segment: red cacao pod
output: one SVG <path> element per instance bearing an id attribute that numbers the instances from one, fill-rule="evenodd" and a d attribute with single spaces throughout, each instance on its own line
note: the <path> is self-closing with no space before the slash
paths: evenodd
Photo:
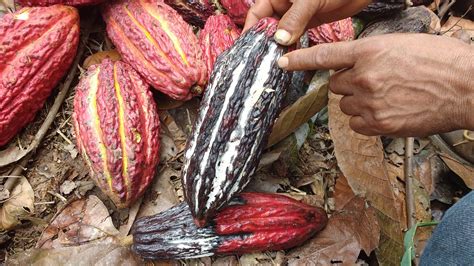
<path id="1" fill-rule="evenodd" d="M 203 60 L 197 37 L 193 34 L 191 26 L 187 24 L 177 12 L 160 0 L 144 0 L 140 1 L 128 0 L 121 0 L 107 4 L 103 11 L 103 17 L 107 24 L 107 33 L 121 55 L 124 61 L 129 63 L 132 67 L 144 77 L 147 82 L 157 89 L 177 100 L 186 100 L 192 97 L 191 88 L 196 85 L 202 88 L 206 82 L 207 70 Z"/>
<path id="2" fill-rule="evenodd" d="M 165 3 L 170 6 L 178 12 L 183 18 L 187 22 L 194 26 L 203 27 L 206 21 L 210 16 L 214 14 L 214 9 L 209 2 L 209 0 L 165 0 Z"/>
<path id="3" fill-rule="evenodd" d="M 105 59 L 101 64 L 91 66 L 78 84 L 74 101 L 74 124 L 78 149 L 89 166 L 91 175 L 95 182 L 111 199 L 119 207 L 127 207 L 143 194 L 146 188 L 151 182 L 154 176 L 156 166 L 159 161 L 159 119 L 156 106 L 146 83 L 133 68 L 126 63 L 121 61 L 113 62 L 109 59 Z"/>
<path id="4" fill-rule="evenodd" d="M 225 9 L 226 9 L 227 13 L 228 16 L 231 17 L 234 22 L 239 25 L 244 25 L 247 13 L 252 5 L 255 3 L 255 0 L 221 0 L 220 2 Z"/>
<path id="5" fill-rule="evenodd" d="M 307 205 L 285 196 L 275 194 L 255 193 L 241 193 L 226 207 L 217 213 L 210 226 L 199 228 L 192 223 L 192 216 L 187 205 L 183 203 L 162 213 L 152 216 L 142 218 L 137 220 L 132 230 L 133 236 L 133 242 L 132 250 L 145 259 L 173 259 L 194 258 L 222 254 L 239 254 L 263 251 L 289 249 L 300 245 L 324 228 L 328 219 L 323 209 Z"/>
<path id="6" fill-rule="evenodd" d="M 200 32 L 199 39 L 206 63 L 208 71 L 208 78 L 213 70 L 213 66 L 218 56 L 223 52 L 233 45 L 235 41 L 240 35 L 241 31 L 232 21 L 227 15 L 215 15 L 208 18 L 205 25 L 204 29 Z"/>
<path id="7" fill-rule="evenodd" d="M 17 0 L 18 3 L 23 6 L 49 6 L 57 4 L 60 4 L 74 6 L 79 6 L 92 5 L 100 3 L 104 1 L 105 0 Z"/>
<path id="8" fill-rule="evenodd" d="M 0 146 L 4 145 L 11 139 L 25 126 L 34 119 L 35 115 L 60 80 L 69 68 L 76 54 L 79 38 L 79 17 L 76 8 L 60 5 L 56 5 L 48 7 L 23 8 L 14 13 L 7 14 L 0 19 Z"/>
<path id="9" fill-rule="evenodd" d="M 354 31 L 351 17 L 345 19 L 341 20 L 321 25 L 317 27 L 308 30 L 308 36 L 310 40 L 310 45 L 315 45 L 323 43 L 328 43 L 353 40 L 355 36 L 354 35 Z"/>

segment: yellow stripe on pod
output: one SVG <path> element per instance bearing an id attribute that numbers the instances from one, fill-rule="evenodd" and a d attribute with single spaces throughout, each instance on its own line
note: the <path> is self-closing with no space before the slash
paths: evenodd
<path id="1" fill-rule="evenodd" d="M 128 172 L 128 161 L 129 159 L 127 154 L 126 145 L 125 119 L 124 108 L 124 101 L 120 89 L 120 85 L 118 81 L 117 70 L 116 66 L 118 64 L 114 62 L 113 72 L 114 78 L 114 86 L 118 102 L 119 114 L 119 133 L 121 145 L 122 153 L 122 176 L 124 180 L 128 192 L 131 192 L 129 185 Z M 128 194 L 127 192 L 127 198 Z"/>
<path id="2" fill-rule="evenodd" d="M 106 148 L 103 142 L 103 134 L 102 130 L 100 126 L 100 121 L 98 113 L 97 102 L 97 94 L 99 86 L 99 79 L 100 67 L 98 67 L 94 75 L 90 79 L 90 89 L 88 97 L 91 101 L 91 103 L 89 106 L 90 110 L 89 111 L 91 116 L 92 128 L 96 136 L 98 136 L 99 155 L 103 163 L 103 172 L 107 182 L 111 191 L 113 191 L 112 183 L 112 179 L 107 163 L 107 153 Z"/>

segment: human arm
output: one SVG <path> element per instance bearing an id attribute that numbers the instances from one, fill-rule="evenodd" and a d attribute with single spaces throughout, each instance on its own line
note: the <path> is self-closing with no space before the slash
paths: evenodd
<path id="1" fill-rule="evenodd" d="M 356 41 L 317 45 L 311 48 L 296 50 L 281 57 L 278 64 L 286 70 L 341 69 L 331 77 L 329 86 L 332 92 L 343 95 L 340 105 L 342 111 L 351 116 L 350 125 L 357 132 L 368 135 L 411 136 L 423 136 L 460 129 L 474 130 L 474 53 L 474 47 L 454 38 L 424 34 L 390 34 L 361 39 Z"/>

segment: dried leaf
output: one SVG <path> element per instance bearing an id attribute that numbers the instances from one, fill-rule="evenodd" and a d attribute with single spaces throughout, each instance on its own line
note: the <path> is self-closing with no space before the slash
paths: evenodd
<path id="1" fill-rule="evenodd" d="M 40 248 L 59 248 L 69 246 L 76 246 L 111 237 L 118 235 L 119 231 L 114 226 L 112 220 L 106 207 L 100 199 L 93 195 L 85 199 L 76 200 L 72 202 L 67 206 L 57 215 L 43 232 L 35 247 Z"/>
<path id="2" fill-rule="evenodd" d="M 329 76 L 326 71 L 324 75 L 319 75 L 314 77 L 307 94 L 303 96 L 290 106 L 283 110 L 275 122 L 267 146 L 267 148 L 277 143 L 287 137 L 305 123 L 325 106 L 326 106 L 328 101 L 327 97 L 328 89 L 327 85 Z"/>
<path id="3" fill-rule="evenodd" d="M 474 21 L 472 21 L 468 19 L 464 19 L 459 17 L 451 16 L 443 25 L 441 28 L 441 32 L 448 36 L 450 36 L 457 31 L 462 30 L 466 31 L 470 36 L 472 38 L 474 38 Z"/>
<path id="4" fill-rule="evenodd" d="M 129 210 L 127 223 L 120 226 L 119 231 L 119 236 L 122 237 L 126 237 L 129 233 L 138 215 L 141 206 L 143 201 L 143 197 L 140 197 L 132 206 Z"/>
<path id="5" fill-rule="evenodd" d="M 157 91 L 153 91 L 154 97 L 155 100 L 157 104 L 158 110 L 168 110 L 177 108 L 181 106 L 185 103 L 184 101 L 180 101 L 173 99 L 162 93 Z"/>
<path id="6" fill-rule="evenodd" d="M 110 59 L 113 61 L 117 61 L 121 59 L 121 57 L 119 53 L 115 50 L 110 50 L 106 51 L 101 51 L 96 53 L 89 56 L 85 59 L 83 64 L 83 68 L 86 69 L 93 65 L 100 64 L 105 59 Z"/>
<path id="7" fill-rule="evenodd" d="M 466 164 L 464 164 L 460 162 L 446 154 L 440 154 L 441 159 L 446 163 L 449 168 L 461 178 L 465 182 L 466 186 L 472 189 L 474 189 L 474 167 L 472 167 Z"/>
<path id="8" fill-rule="evenodd" d="M 61 194 L 66 195 L 70 194 L 77 186 L 74 181 L 66 180 L 62 183 L 64 184 L 61 184 L 60 189 Z"/>
<path id="9" fill-rule="evenodd" d="M 10 12 L 15 11 L 15 1 L 13 0 L 0 0 L 0 18 L 4 15 Z"/>
<path id="10" fill-rule="evenodd" d="M 27 155 L 33 148 L 33 145 L 29 145 L 26 149 L 23 149 L 15 145 L 13 145 L 4 150 L 0 151 L 0 167 L 3 167 L 13 163 L 17 162 Z"/>
<path id="11" fill-rule="evenodd" d="M 10 197 L 3 205 L 0 209 L 0 230 L 9 230 L 20 224 L 22 220 L 27 219 L 33 214 L 34 208 L 34 192 L 30 184 L 26 178 L 21 176 L 19 182 L 10 193 Z"/>
<path id="12" fill-rule="evenodd" d="M 340 175 L 337 179 L 336 182 L 334 194 L 335 200 L 335 204 L 336 210 L 340 210 L 344 209 L 347 204 L 355 197 L 355 195 L 348 183 L 346 178 L 344 175 Z"/>
<path id="13" fill-rule="evenodd" d="M 227 256 L 225 257 L 218 258 L 211 264 L 214 266 L 239 266 L 239 262 L 235 256 Z"/>
<path id="14" fill-rule="evenodd" d="M 49 249 L 40 249 L 36 248 L 17 253 L 7 259 L 6 265 L 22 265 L 49 266 L 72 265 L 104 265 L 102 266 L 111 265 L 140 265 L 140 261 L 136 259 L 130 249 L 114 242 L 110 239 L 106 239 L 99 242 L 90 243 L 78 246 Z"/>
<path id="15" fill-rule="evenodd" d="M 137 218 L 145 216 L 153 215 L 159 213 L 168 209 L 179 203 L 171 178 L 179 178 L 180 172 L 173 169 L 171 167 L 165 166 L 160 171 L 156 177 L 155 177 L 150 189 L 146 193 L 143 200 L 143 203 L 138 213 Z"/>
<path id="16" fill-rule="evenodd" d="M 351 129 L 349 125 L 349 121 L 350 117 L 342 113 L 339 107 L 339 102 L 341 97 L 330 93 L 329 100 L 329 120 L 330 132 L 334 142 L 337 161 L 341 170 L 355 194 L 365 196 L 378 212 L 377 214 L 382 231 L 381 244 L 379 252 L 381 261 L 387 263 L 398 263 L 403 253 L 402 229 L 406 227 L 406 215 L 403 210 L 404 202 L 394 194 L 393 187 L 387 171 L 382 143 L 379 137 L 370 137 L 358 134 Z"/>
<path id="17" fill-rule="evenodd" d="M 366 254 L 370 254 L 378 245 L 379 241 L 380 229 L 376 217 L 375 210 L 367 205 L 364 199 L 359 197 L 353 197 L 342 210 L 331 216 L 325 229 L 319 233 L 311 240 L 301 247 L 294 250 L 288 254 L 289 260 L 289 265 L 331 265 L 337 262 L 338 265 L 354 265 L 362 249 Z"/>

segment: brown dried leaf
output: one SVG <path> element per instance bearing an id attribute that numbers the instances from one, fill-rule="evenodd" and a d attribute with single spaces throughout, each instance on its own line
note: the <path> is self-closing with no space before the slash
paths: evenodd
<path id="1" fill-rule="evenodd" d="M 118 235 L 119 231 L 114 226 L 112 220 L 106 207 L 101 200 L 92 194 L 87 199 L 83 198 L 72 202 L 57 215 L 43 232 L 35 247 L 40 248 L 58 248 L 70 246 L 76 246 L 112 237 Z"/>
<path id="2" fill-rule="evenodd" d="M 172 167 L 164 166 L 155 178 L 150 188 L 146 193 L 143 200 L 143 203 L 138 213 L 137 218 L 153 215 L 159 213 L 168 209 L 179 203 L 178 197 L 177 196 L 172 182 L 171 177 L 177 178 L 180 176 L 180 172 L 171 168 Z"/>
<path id="3" fill-rule="evenodd" d="M 290 106 L 284 109 L 276 120 L 267 144 L 267 148 L 272 146 L 287 137 L 305 123 L 325 106 L 326 106 L 328 101 L 327 97 L 328 89 L 327 85 L 329 76 L 325 71 L 324 74 L 315 75 L 309 89 L 311 91 L 303 96 Z"/>
<path id="4" fill-rule="evenodd" d="M 337 179 L 336 182 L 334 194 L 336 210 L 340 210 L 344 209 L 347 204 L 355 197 L 355 195 L 348 183 L 348 182 L 345 176 L 341 174 Z"/>
<path id="5" fill-rule="evenodd" d="M 17 253 L 12 256 L 7 258 L 7 265 L 28 265 L 43 266 L 76 265 L 131 265 L 140 265 L 140 261 L 136 259 L 130 249 L 114 242 L 110 239 L 105 239 L 105 240 L 72 247 L 64 247 L 52 249 L 40 249 L 36 248 Z"/>
<path id="6" fill-rule="evenodd" d="M 331 265 L 336 261 L 341 265 L 354 265 L 362 249 L 366 254 L 370 254 L 378 245 L 379 241 L 380 229 L 376 217 L 375 210 L 367 205 L 364 199 L 359 197 L 353 197 L 346 205 L 343 209 L 331 216 L 325 229 L 319 233 L 311 240 L 301 247 L 297 248 L 288 254 L 289 260 L 289 265 Z"/>
<path id="7" fill-rule="evenodd" d="M 0 230 L 9 230 L 20 224 L 22 219 L 27 219 L 31 216 L 34 209 L 34 192 L 30 184 L 26 178 L 21 176 L 19 182 L 10 193 L 10 197 L 3 205 L 0 209 Z"/>
<path id="8" fill-rule="evenodd" d="M 449 168 L 461 178 L 465 182 L 466 186 L 472 189 L 474 189 L 474 168 L 468 165 L 462 163 L 453 158 L 446 154 L 440 154 L 441 159 L 446 163 Z"/>
<path id="9" fill-rule="evenodd" d="M 185 103 L 184 101 L 180 101 L 173 99 L 162 93 L 157 91 L 153 91 L 154 97 L 155 100 L 157 104 L 158 110 L 168 110 L 177 108 L 181 106 Z"/>
<path id="10" fill-rule="evenodd" d="M 379 223 L 382 229 L 381 248 L 380 252 L 387 252 L 391 254 L 383 254 L 382 257 L 389 258 L 389 262 L 394 263 L 399 263 L 403 251 L 402 236 L 403 236 L 402 229 L 406 227 L 406 215 L 403 210 L 404 202 L 394 194 L 394 186 L 391 182 L 385 163 L 383 147 L 379 137 L 370 137 L 358 134 L 349 127 L 349 121 L 350 117 L 342 113 L 339 107 L 341 97 L 330 93 L 329 100 L 329 120 L 330 132 L 334 142 L 337 161 L 341 170 L 355 194 L 365 196 L 370 203 L 378 212 Z"/>
<path id="11" fill-rule="evenodd" d="M 96 53 L 89 56 L 85 59 L 83 64 L 83 68 L 86 69 L 93 65 L 100 64 L 105 59 L 110 59 L 113 61 L 117 61 L 121 59 L 121 57 L 119 53 L 115 50 L 109 50 L 105 51 L 101 51 Z"/>
<path id="12" fill-rule="evenodd" d="M 468 19 L 464 19 L 459 17 L 451 16 L 441 28 L 441 32 L 448 36 L 450 36 L 454 33 L 460 30 L 464 30 L 465 31 L 469 34 L 471 38 L 474 38 L 474 21 L 472 21 Z"/>
<path id="13" fill-rule="evenodd" d="M 4 15 L 10 12 L 15 11 L 15 1 L 13 0 L 0 0 L 0 18 Z"/>
<path id="14" fill-rule="evenodd" d="M 30 144 L 26 149 L 23 149 L 15 145 L 10 146 L 4 150 L 0 151 L 0 167 L 2 167 L 6 166 L 15 162 L 17 162 L 27 155 L 33 148 L 33 145 Z"/>

